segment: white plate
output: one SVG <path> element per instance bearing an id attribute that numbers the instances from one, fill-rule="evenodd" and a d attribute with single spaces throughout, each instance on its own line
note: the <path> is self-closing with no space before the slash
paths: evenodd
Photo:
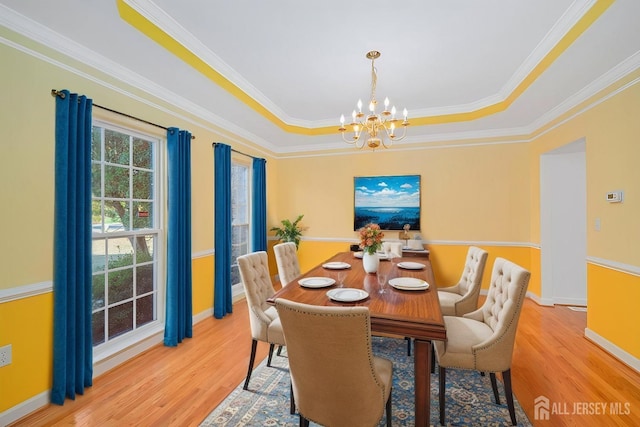
<path id="1" fill-rule="evenodd" d="M 355 253 L 353 254 L 355 258 L 359 258 L 362 259 L 363 257 L 363 252 L 361 251 L 357 252 L 353 252 Z"/>
<path id="2" fill-rule="evenodd" d="M 403 290 L 425 290 L 429 288 L 429 284 L 421 279 L 406 277 L 400 277 L 389 280 L 389 283 L 392 287 Z"/>
<path id="3" fill-rule="evenodd" d="M 329 262 L 324 264 L 321 266 L 327 269 L 337 270 L 346 269 L 347 269 L 351 267 L 351 265 L 347 263 L 343 262 Z"/>
<path id="4" fill-rule="evenodd" d="M 398 262 L 398 267 L 406 269 L 415 270 L 419 270 L 424 268 L 427 267 L 423 264 L 415 262 L 400 262 L 399 264 Z"/>
<path id="5" fill-rule="evenodd" d="M 298 282 L 301 286 L 309 288 L 321 288 L 330 286 L 334 284 L 335 280 L 331 278 L 325 277 L 310 277 L 304 278 L 299 280 Z"/>
<path id="6" fill-rule="evenodd" d="M 368 297 L 369 295 L 367 292 L 361 289 L 351 288 L 338 288 L 327 291 L 327 296 L 331 299 L 336 301 L 345 302 L 354 302 L 362 300 Z"/>

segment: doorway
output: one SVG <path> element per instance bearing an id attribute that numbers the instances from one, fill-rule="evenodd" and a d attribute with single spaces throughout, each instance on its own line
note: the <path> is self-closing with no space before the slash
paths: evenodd
<path id="1" fill-rule="evenodd" d="M 540 161 L 541 281 L 541 303 L 547 305 L 561 304 L 583 306 L 587 306 L 586 247 L 587 224 L 586 219 L 586 146 L 584 138 L 540 155 Z"/>

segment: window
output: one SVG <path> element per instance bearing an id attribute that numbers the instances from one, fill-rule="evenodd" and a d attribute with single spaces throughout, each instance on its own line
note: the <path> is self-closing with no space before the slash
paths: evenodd
<path id="1" fill-rule="evenodd" d="M 231 273 L 231 284 L 239 284 L 241 281 L 237 261 L 238 256 L 249 253 L 250 249 L 250 169 L 249 165 L 234 161 L 232 161 L 231 174 L 232 232 Z"/>
<path id="2" fill-rule="evenodd" d="M 98 122 L 92 127 L 92 269 L 93 273 L 92 294 L 92 326 L 94 347 L 107 345 L 115 339 L 136 332 L 142 327 L 158 321 L 160 309 L 158 278 L 160 245 L 161 240 L 158 177 L 158 139 Z"/>

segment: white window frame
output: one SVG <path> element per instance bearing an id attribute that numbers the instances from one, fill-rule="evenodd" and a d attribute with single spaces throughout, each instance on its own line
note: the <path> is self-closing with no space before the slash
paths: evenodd
<path id="1" fill-rule="evenodd" d="M 252 162 L 244 156 L 238 156 L 232 155 L 231 162 L 231 166 L 241 166 L 247 168 L 247 211 L 248 225 L 247 242 L 248 246 L 247 253 L 251 253 L 252 231 L 252 209 L 253 189 L 252 185 L 253 177 Z M 238 282 L 239 283 L 232 283 L 232 297 L 244 294 L 242 283 Z M 238 265 L 236 264 L 232 264 L 231 268 Z M 232 199 L 233 197 L 233 189 L 232 191 Z M 233 223 L 233 216 L 232 221 Z"/>
<path id="2" fill-rule="evenodd" d="M 161 335 L 165 329 L 166 287 L 166 225 L 165 221 L 166 213 L 166 134 L 161 134 L 144 127 L 135 122 L 128 122 L 124 125 L 116 124 L 107 118 L 98 120 L 94 117 L 92 125 L 112 130 L 153 142 L 155 146 L 155 177 L 153 198 L 155 202 L 154 211 L 154 228 L 132 233 L 131 231 L 107 233 L 110 237 L 127 236 L 134 234 L 155 234 L 157 239 L 154 254 L 156 261 L 154 273 L 156 290 L 156 319 L 138 328 L 93 347 L 93 361 L 94 365 L 105 362 L 104 370 L 94 371 L 94 376 L 111 368 L 149 347 L 161 339 Z M 137 351 L 131 349 L 141 344 L 146 343 Z M 96 237 L 103 237 L 103 233 L 91 234 Z M 160 336 L 151 342 L 144 343 L 155 336 Z M 123 355 L 110 361 L 111 357 L 119 354 Z"/>

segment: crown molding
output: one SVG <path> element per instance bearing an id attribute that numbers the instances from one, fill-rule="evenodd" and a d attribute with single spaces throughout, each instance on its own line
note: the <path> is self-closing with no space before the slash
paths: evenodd
<path id="1" fill-rule="evenodd" d="M 44 46 L 86 65 L 96 72 L 91 74 L 59 61 L 45 53 L 35 51 L 12 41 L 1 39 L 3 43 L 124 95 L 128 97 L 202 127 L 240 145 L 249 146 L 243 141 L 248 141 L 271 152 L 261 152 L 267 156 L 271 155 L 300 154 L 311 151 L 318 152 L 345 148 L 338 137 L 335 143 L 313 143 L 291 147 L 280 147 L 212 113 L 208 110 L 124 67 L 24 16 L 0 3 L 0 23 L 7 28 Z M 523 143 L 530 142 L 532 134 L 554 120 L 592 97 L 626 75 L 640 67 L 640 51 L 607 72 L 577 93 L 528 125 L 521 127 L 437 134 L 415 134 L 406 138 L 401 148 L 391 148 L 395 150 L 408 150 L 425 149 L 424 144 L 477 139 L 510 139 L 505 141 L 493 141 L 471 144 L 475 145 Z M 549 51 L 557 42 L 597 0 L 574 2 L 532 54 L 525 61 L 512 78 L 495 97 L 486 98 L 480 102 L 490 103 L 505 97 Z M 122 0 L 174 37 L 202 51 L 203 45 L 149 0 Z M 170 99 L 176 109 L 170 110 L 156 103 L 138 96 L 99 77 L 98 73 L 102 73 L 160 100 Z M 235 83 L 239 81 L 237 74 L 209 50 L 200 57 Z M 460 112 L 460 108 L 478 108 L 485 104 L 468 104 L 429 111 L 434 112 L 452 111 Z M 201 119 L 206 124 L 195 122 L 180 111 Z M 603 101 L 596 100 L 583 108 L 582 112 Z M 249 87 L 240 86 L 253 95 Z M 437 147 L 450 147 L 440 143 Z M 288 118 L 288 122 L 296 123 Z"/>

